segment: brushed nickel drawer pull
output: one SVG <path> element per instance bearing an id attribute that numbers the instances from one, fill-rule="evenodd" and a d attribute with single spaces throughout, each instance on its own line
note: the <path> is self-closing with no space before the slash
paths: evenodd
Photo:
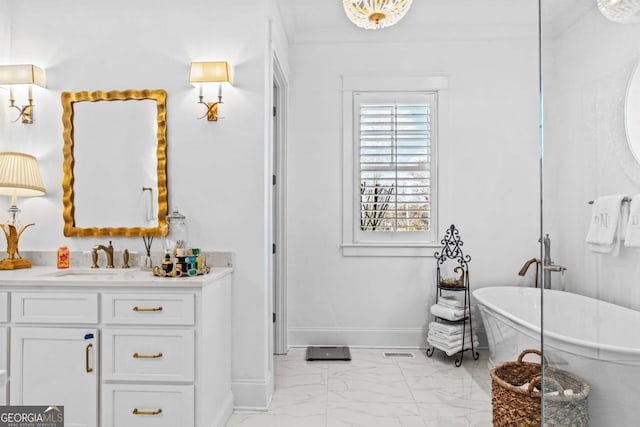
<path id="1" fill-rule="evenodd" d="M 133 311 L 142 312 L 156 312 L 163 311 L 163 307 L 161 306 L 153 308 L 135 306 L 133 309 Z"/>
<path id="2" fill-rule="evenodd" d="M 140 354 L 136 352 L 136 353 L 133 354 L 133 358 L 150 359 L 160 358 L 163 357 L 163 353 L 161 352 L 157 354 L 151 355 Z"/>
<path id="3" fill-rule="evenodd" d="M 86 346 L 85 353 L 85 370 L 88 374 L 89 373 L 93 372 L 93 367 L 92 369 L 89 365 L 89 355 L 90 349 L 94 346 L 90 343 Z"/>
<path id="4" fill-rule="evenodd" d="M 136 408 L 134 408 L 132 412 L 133 414 L 138 415 L 158 415 L 162 413 L 162 409 L 158 409 L 157 411 L 141 411 Z"/>

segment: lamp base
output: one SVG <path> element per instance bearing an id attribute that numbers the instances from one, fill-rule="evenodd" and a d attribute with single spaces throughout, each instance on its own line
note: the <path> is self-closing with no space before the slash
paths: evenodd
<path id="1" fill-rule="evenodd" d="M 22 258 L 9 259 L 7 258 L 0 261 L 0 270 L 12 270 L 26 268 L 31 268 L 32 264 L 26 259 Z"/>

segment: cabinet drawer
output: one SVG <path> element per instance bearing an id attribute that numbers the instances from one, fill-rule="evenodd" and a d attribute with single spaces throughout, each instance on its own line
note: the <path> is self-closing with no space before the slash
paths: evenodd
<path id="1" fill-rule="evenodd" d="M 102 300 L 102 308 L 105 324 L 161 325 L 193 325 L 195 318 L 195 296 L 191 294 L 115 294 L 105 293 Z"/>
<path id="2" fill-rule="evenodd" d="M 13 321 L 17 323 L 47 323 L 94 324 L 98 324 L 98 293 L 68 293 L 58 292 L 54 293 L 32 292 L 12 292 L 11 297 L 11 313 Z"/>
<path id="3" fill-rule="evenodd" d="M 107 381 L 152 381 L 175 382 L 194 382 L 195 353 L 194 348 L 194 330 L 188 330 L 114 330 L 104 329 L 103 334 L 103 379 Z"/>
<path id="4" fill-rule="evenodd" d="M 102 427 L 177 427 L 194 427 L 194 390 L 192 385 L 185 386 L 135 385 L 104 385 L 102 399 Z"/>
<path id="5" fill-rule="evenodd" d="M 9 318 L 8 297 L 8 293 L 6 292 L 0 292 L 0 323 L 4 323 L 8 322 Z"/>

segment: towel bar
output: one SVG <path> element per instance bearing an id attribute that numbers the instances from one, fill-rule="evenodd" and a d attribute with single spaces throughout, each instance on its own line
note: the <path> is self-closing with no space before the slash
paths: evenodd
<path id="1" fill-rule="evenodd" d="M 631 200 L 631 198 L 627 197 L 623 198 L 622 200 L 623 204 L 625 202 L 630 202 Z M 594 200 L 592 200 L 587 203 L 591 205 L 594 203 Z"/>

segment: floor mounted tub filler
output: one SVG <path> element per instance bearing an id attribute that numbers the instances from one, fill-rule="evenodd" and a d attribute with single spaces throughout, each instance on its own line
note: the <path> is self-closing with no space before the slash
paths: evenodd
<path id="1" fill-rule="evenodd" d="M 540 289 L 515 287 L 489 287 L 475 290 L 473 294 L 478 304 L 488 339 L 490 356 L 489 363 L 493 365 L 506 361 L 514 361 L 522 350 L 528 348 L 540 349 L 542 304 L 544 304 L 544 355 L 551 366 L 571 373 L 585 380 L 592 387 L 589 399 L 590 426 L 637 425 L 638 401 L 640 394 L 640 312 L 573 293 L 545 289 L 541 299 Z"/>

